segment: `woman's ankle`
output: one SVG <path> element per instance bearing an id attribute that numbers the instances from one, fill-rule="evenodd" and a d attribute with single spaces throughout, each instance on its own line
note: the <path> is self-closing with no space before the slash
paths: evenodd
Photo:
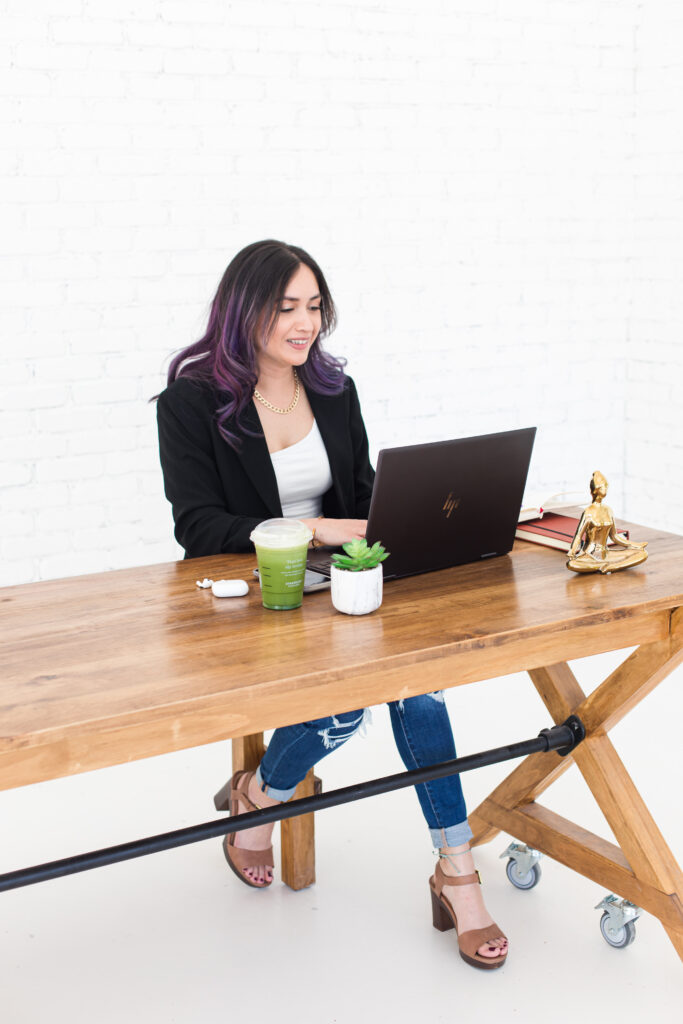
<path id="1" fill-rule="evenodd" d="M 439 857 L 443 871 L 447 874 L 459 875 L 471 873 L 474 869 L 474 862 L 472 853 L 469 842 L 456 847 L 442 847 L 439 851 Z"/>
<path id="2" fill-rule="evenodd" d="M 257 806 L 266 807 L 274 806 L 280 803 L 281 801 L 271 798 L 259 785 L 256 774 L 250 779 L 249 788 L 249 794 L 250 798 Z"/>

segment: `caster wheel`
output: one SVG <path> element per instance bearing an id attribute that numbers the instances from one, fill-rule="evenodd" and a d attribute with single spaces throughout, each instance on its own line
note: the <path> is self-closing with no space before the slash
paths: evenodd
<path id="1" fill-rule="evenodd" d="M 541 868 L 539 864 L 534 864 L 528 872 L 520 872 L 517 863 L 514 858 L 510 858 L 507 862 L 506 869 L 506 873 L 509 880 L 516 888 L 523 890 L 529 890 L 535 887 L 541 879 Z"/>
<path id="2" fill-rule="evenodd" d="M 636 936 L 635 921 L 630 921 L 615 929 L 611 928 L 610 921 L 611 919 L 609 914 L 606 910 L 601 917 L 600 922 L 600 929 L 604 939 L 611 946 L 615 948 L 624 948 L 628 946 L 635 940 Z"/>

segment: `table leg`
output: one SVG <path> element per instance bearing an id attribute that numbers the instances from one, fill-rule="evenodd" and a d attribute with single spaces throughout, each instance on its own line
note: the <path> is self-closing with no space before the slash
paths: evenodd
<path id="1" fill-rule="evenodd" d="M 281 869 L 283 882 L 294 890 L 300 890 L 314 883 L 315 877 L 314 814 L 309 814 L 281 821 Z M 260 762 L 266 749 L 263 739 L 263 733 L 232 739 L 232 762 L 233 772 L 240 770 L 254 770 Z M 292 800 L 313 795 L 320 785 L 311 770 L 298 786 Z"/>
<path id="2" fill-rule="evenodd" d="M 568 665 L 562 663 L 532 670 L 528 674 L 557 724 L 573 713 L 581 718 L 587 730 L 586 739 L 565 759 L 555 753 L 533 755 L 520 764 L 470 816 L 475 844 L 488 841 L 502 829 L 658 916 L 683 960 L 683 875 L 606 732 L 683 660 L 683 632 L 680 608 L 673 614 L 671 635 L 666 640 L 641 646 L 590 695 L 585 695 Z M 572 763 L 576 763 L 620 845 L 611 844 L 535 803 L 535 799 Z"/>
<path id="3" fill-rule="evenodd" d="M 264 755 L 266 749 L 263 738 L 263 732 L 232 739 L 232 768 L 233 774 L 239 770 L 255 770 Z"/>
<path id="4" fill-rule="evenodd" d="M 315 883 L 315 876 L 314 814 L 310 813 L 281 821 L 281 869 L 283 882 L 294 890 L 300 890 Z M 312 768 L 298 786 L 292 799 L 297 799 L 312 796 L 316 790 L 316 781 Z"/>

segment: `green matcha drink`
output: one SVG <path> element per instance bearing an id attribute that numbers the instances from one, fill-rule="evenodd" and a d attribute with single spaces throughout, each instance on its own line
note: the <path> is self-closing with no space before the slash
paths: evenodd
<path id="1" fill-rule="evenodd" d="M 302 604 L 304 579 L 308 546 L 313 534 L 301 521 L 281 518 L 264 521 L 255 528 L 250 537 L 256 550 L 263 606 L 269 609 L 282 610 L 297 608 Z"/>

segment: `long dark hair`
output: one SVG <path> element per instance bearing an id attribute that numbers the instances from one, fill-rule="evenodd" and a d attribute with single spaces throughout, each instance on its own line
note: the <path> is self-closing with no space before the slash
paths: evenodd
<path id="1" fill-rule="evenodd" d="M 314 273 L 320 294 L 321 330 L 310 349 L 306 363 L 297 370 L 302 381 L 314 391 L 323 394 L 337 394 L 343 389 L 343 367 L 346 361 L 332 356 L 322 349 L 320 342 L 333 331 L 337 321 L 337 315 L 328 286 L 317 263 L 301 248 L 274 240 L 265 240 L 248 245 L 236 255 L 226 269 L 212 303 L 206 332 L 200 340 L 182 350 L 173 359 L 168 370 L 168 385 L 181 376 L 210 383 L 226 395 L 227 401 L 217 410 L 217 423 L 222 436 L 235 448 L 240 438 L 226 429 L 225 422 L 233 417 L 241 431 L 240 417 L 252 399 L 257 380 L 256 341 L 260 332 L 265 332 L 266 342 L 274 325 L 280 301 L 288 282 L 302 263 Z"/>

